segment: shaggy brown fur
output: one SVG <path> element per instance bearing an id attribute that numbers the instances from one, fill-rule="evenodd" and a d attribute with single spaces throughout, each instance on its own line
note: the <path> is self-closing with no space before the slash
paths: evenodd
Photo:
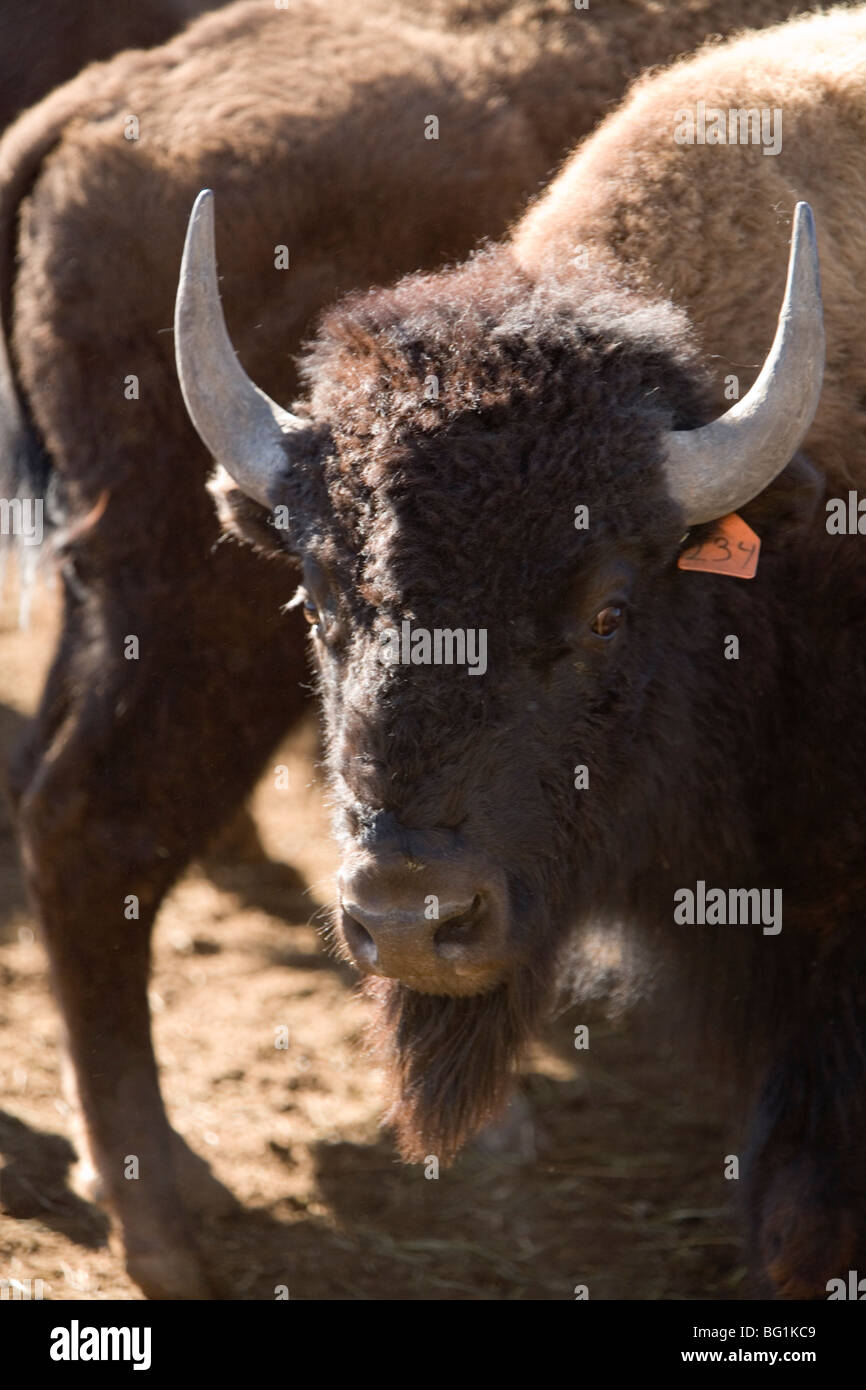
<path id="1" fill-rule="evenodd" d="M 199 1168 L 172 1138 L 160 1099 L 146 1004 L 148 936 L 161 896 L 246 793 L 274 742 L 303 709 L 304 641 L 300 617 L 278 614 L 295 580 L 236 547 L 213 547 L 218 527 L 202 484 L 210 462 L 185 418 L 173 367 L 172 308 L 185 221 L 196 191 L 209 184 L 218 194 L 221 288 L 241 360 L 270 394 L 288 401 L 298 385 L 292 356 L 312 318 L 336 293 L 465 253 L 478 236 L 498 234 L 572 141 L 589 130 L 639 69 L 753 18 L 751 0 L 622 0 L 580 12 L 560 3 L 427 0 L 296 0 L 286 12 L 263 0 L 207 16 L 165 47 L 92 68 L 20 119 L 0 145 L 0 292 L 13 370 L 0 385 L 2 497 L 17 485 L 46 492 L 53 520 L 72 527 L 62 551 L 66 599 L 64 632 L 36 725 L 12 772 L 24 861 L 50 951 L 96 1164 L 124 1228 L 131 1273 L 150 1294 L 199 1295 L 207 1289 L 181 1193 L 205 1197 Z M 143 1180 L 124 1182 L 121 1158 L 139 1154 Z M 126 921 L 119 905 L 133 892 L 142 904 L 138 921 Z M 762 21 L 787 12 L 790 0 L 767 0 Z M 140 661 L 123 659 L 129 633 L 140 637 Z M 290 270 L 274 269 L 275 246 L 288 246 Z M 123 138 L 129 114 L 141 123 L 137 142 Z M 425 118 L 439 119 L 439 140 L 424 140 Z M 139 400 L 124 398 L 126 376 L 139 378 Z M 100 518 L 76 537 L 75 525 L 87 515 Z"/>

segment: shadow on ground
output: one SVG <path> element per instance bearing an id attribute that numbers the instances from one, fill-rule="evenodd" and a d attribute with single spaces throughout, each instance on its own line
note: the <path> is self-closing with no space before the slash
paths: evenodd
<path id="1" fill-rule="evenodd" d="M 67 1139 L 60 1135 L 38 1131 L 7 1112 L 0 1110 L 0 1150 L 4 1163 L 0 1176 L 0 1209 L 5 1215 L 22 1220 L 37 1218 L 44 1225 L 62 1234 L 74 1244 L 90 1249 L 106 1244 L 109 1227 L 108 1217 L 97 1207 L 79 1198 L 68 1186 L 69 1171 L 76 1160 L 75 1151 Z"/>

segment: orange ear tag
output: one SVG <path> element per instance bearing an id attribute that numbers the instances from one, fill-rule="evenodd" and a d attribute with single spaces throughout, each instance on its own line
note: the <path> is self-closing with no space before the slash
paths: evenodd
<path id="1" fill-rule="evenodd" d="M 761 543 L 760 538 L 735 512 L 715 522 L 699 543 L 682 551 L 677 562 L 679 569 L 726 575 L 743 579 L 752 579 L 756 573 Z"/>

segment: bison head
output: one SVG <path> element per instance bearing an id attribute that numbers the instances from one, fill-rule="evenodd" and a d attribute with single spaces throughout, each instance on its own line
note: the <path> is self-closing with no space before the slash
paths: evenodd
<path id="1" fill-rule="evenodd" d="M 221 467 L 217 489 L 233 528 L 302 561 L 304 578 L 298 597 L 310 626 L 324 709 L 335 822 L 341 849 L 339 931 L 377 1001 L 396 1088 L 395 1116 L 406 1153 L 450 1152 L 503 1102 L 512 1062 L 549 1003 L 562 944 L 581 915 L 633 911 L 642 876 L 656 862 L 689 795 L 671 784 L 675 751 L 688 738 L 691 764 L 701 767 L 700 706 L 689 650 L 713 619 L 712 594 L 675 567 L 685 531 L 749 503 L 788 465 L 811 421 L 820 389 L 823 344 L 814 232 L 807 207 L 798 208 L 785 302 L 772 351 L 751 392 L 722 418 L 706 425 L 704 388 L 685 320 L 669 306 L 645 303 L 573 269 L 556 282 L 530 283 L 503 248 L 485 252 L 462 268 L 349 299 L 328 315 L 304 365 L 308 394 L 303 419 L 280 408 L 250 383 L 230 346 L 216 290 L 211 195 L 202 195 L 193 212 L 182 269 L 176 326 L 179 372 L 189 415 Z"/>

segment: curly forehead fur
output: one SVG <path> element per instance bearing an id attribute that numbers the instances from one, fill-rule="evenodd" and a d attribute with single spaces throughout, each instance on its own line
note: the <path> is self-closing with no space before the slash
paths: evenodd
<path id="1" fill-rule="evenodd" d="M 534 285 L 519 272 L 506 251 L 492 250 L 443 275 L 408 277 L 393 288 L 350 297 L 328 313 L 303 365 L 312 417 L 329 423 L 327 458 L 318 460 L 328 495 L 327 515 L 318 517 L 337 549 L 366 556 L 361 578 L 379 604 L 394 598 L 443 601 L 443 580 L 451 592 L 483 598 L 478 569 L 484 569 L 483 601 L 493 607 L 505 598 L 490 569 L 493 554 L 505 559 L 499 579 L 525 591 L 542 580 L 555 550 L 558 563 L 568 563 L 581 540 L 572 523 L 576 503 L 596 504 L 592 528 L 594 544 L 626 531 L 634 540 L 659 533 L 659 513 L 672 517 L 658 468 L 663 430 L 695 424 L 702 416 L 701 378 L 688 339 L 688 322 L 669 304 L 638 301 L 600 272 L 575 271 L 557 280 Z M 437 554 L 435 569 L 423 560 L 433 545 Z"/>

